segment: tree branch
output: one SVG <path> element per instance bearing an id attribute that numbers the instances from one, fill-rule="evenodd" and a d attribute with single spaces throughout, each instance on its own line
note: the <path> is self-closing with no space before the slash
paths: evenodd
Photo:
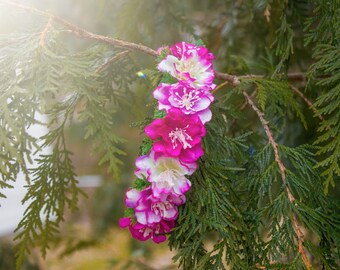
<path id="1" fill-rule="evenodd" d="M 318 111 L 311 101 L 305 96 L 304 95 L 299 89 L 290 84 L 289 83 L 289 87 L 305 101 L 309 107 L 315 114 L 316 115 L 318 116 L 321 121 L 325 121 L 325 119 L 323 117 Z"/>
<path id="2" fill-rule="evenodd" d="M 264 76 L 262 75 L 248 74 L 250 75 L 243 75 L 237 76 L 225 73 L 217 72 L 215 72 L 215 78 L 223 80 L 228 81 L 230 84 L 235 86 L 240 84 L 240 80 L 243 79 L 260 78 L 264 78 Z M 288 73 L 287 75 L 287 79 L 290 81 L 306 81 L 306 75 L 303 73 Z"/>
<path id="3" fill-rule="evenodd" d="M 129 50 L 139 51 L 157 58 L 158 52 L 151 48 L 144 45 L 125 41 L 96 34 L 92 33 L 69 22 L 60 17 L 44 11 L 31 7 L 14 2 L 6 0 L 0 0 L 0 2 L 22 9 L 42 15 L 48 17 L 53 20 L 66 27 L 70 32 L 79 37 L 84 38 L 91 39 L 99 41 L 115 46 L 125 48 Z M 219 72 L 215 72 L 215 78 L 227 81 L 231 84 L 235 86 L 240 84 L 240 79 L 255 78 L 261 78 L 265 76 L 261 75 L 249 75 L 237 76 Z M 306 81 L 306 76 L 302 73 L 293 73 L 288 75 L 288 80 L 293 80 Z M 47 27 L 46 31 L 49 29 Z"/>
<path id="4" fill-rule="evenodd" d="M 114 62 L 117 61 L 122 58 L 130 52 L 127 50 L 125 51 L 121 51 L 123 52 L 118 53 L 104 63 L 104 64 L 97 68 L 95 72 L 98 73 L 99 73 L 103 70 L 108 66 Z"/>
<path id="5" fill-rule="evenodd" d="M 243 94 L 249 104 L 258 116 L 263 127 L 274 152 L 275 160 L 279 167 L 280 172 L 282 180 L 285 186 L 286 193 L 288 198 L 291 203 L 294 203 L 295 199 L 287 184 L 286 177 L 286 168 L 283 163 L 280 157 L 277 143 L 274 139 L 273 134 L 270 129 L 268 123 L 264 117 L 264 113 L 259 109 L 256 106 L 248 94 L 243 90 Z M 292 222 L 294 230 L 298 239 L 298 250 L 306 267 L 307 270 L 310 270 L 312 266 L 305 252 L 303 244 L 303 234 L 300 228 L 299 222 L 296 214 L 293 212 L 293 218 Z"/>
<path id="6" fill-rule="evenodd" d="M 51 25 L 52 21 L 52 17 L 50 16 L 48 20 L 47 24 L 43 31 L 42 31 L 40 36 L 39 45 L 40 47 L 44 47 L 45 45 L 45 41 L 46 35 L 48 31 L 52 24 Z"/>
<path id="7" fill-rule="evenodd" d="M 158 53 L 154 50 L 146 46 L 139 44 L 129 42 L 96 34 L 92 33 L 73 24 L 67 21 L 60 17 L 47 12 L 42 11 L 35 8 L 13 2 L 6 0 L 0 0 L 0 2 L 22 9 L 36 13 L 45 16 L 49 17 L 53 20 L 59 23 L 67 28 L 74 34 L 80 37 L 85 38 L 101 41 L 114 46 L 121 47 L 131 50 L 140 51 L 147 54 L 157 57 Z"/>

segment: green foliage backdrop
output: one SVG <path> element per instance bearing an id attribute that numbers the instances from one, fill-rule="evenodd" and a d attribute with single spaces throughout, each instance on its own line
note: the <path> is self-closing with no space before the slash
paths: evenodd
<path id="1" fill-rule="evenodd" d="M 207 126 L 207 135 L 204 140 L 205 156 L 199 160 L 199 169 L 191 178 L 192 186 L 185 205 L 180 208 L 176 227 L 169 236 L 169 246 L 176 251 L 175 261 L 185 269 L 235 269 L 339 269 L 339 240 L 340 224 L 338 194 L 340 171 L 340 0 L 263 0 L 241 1 L 214 0 L 166 1 L 153 0 L 105 1 L 78 1 L 84 12 L 76 25 L 43 10 L 54 2 L 47 1 L 38 5 L 39 10 L 10 1 L 0 0 L 1 15 L 7 18 L 8 28 L 1 29 L 0 40 L 0 185 L 3 198 L 20 171 L 25 172 L 28 189 L 24 201 L 29 201 L 25 214 L 17 229 L 16 239 L 17 268 L 33 246 L 38 245 L 44 255 L 55 238 L 66 209 L 76 210 L 78 200 L 81 195 L 67 143 L 66 129 L 73 125 L 82 125 L 83 139 L 89 142 L 101 157 L 99 162 L 115 180 L 120 178 L 125 141 L 117 128 L 117 123 L 129 115 L 141 128 L 152 120 L 154 104 L 151 98 L 152 88 L 160 82 L 162 76 L 155 69 L 158 47 L 183 40 L 191 42 L 201 39 L 215 55 L 216 83 L 213 119 Z M 45 124 L 50 132 L 41 138 L 31 137 L 26 129 L 33 124 Z M 37 157 L 38 167 L 30 168 L 33 148 L 40 150 L 46 146 L 53 146 L 52 154 Z M 36 113 L 48 115 L 48 123 L 37 123 Z M 135 73 L 141 70 L 148 76 L 145 80 L 138 78 Z M 149 146 L 145 140 L 141 151 Z"/>

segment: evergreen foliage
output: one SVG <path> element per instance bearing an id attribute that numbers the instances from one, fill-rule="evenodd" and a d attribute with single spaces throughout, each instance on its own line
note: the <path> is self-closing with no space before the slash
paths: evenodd
<path id="1" fill-rule="evenodd" d="M 186 204 L 180 207 L 176 226 L 169 236 L 169 247 L 177 251 L 174 260 L 185 269 L 284 269 L 339 269 L 339 241 L 340 223 L 337 182 L 340 176 L 340 39 L 340 0 L 308 1 L 270 0 L 234 1 L 215 0 L 211 1 L 128 1 L 115 5 L 120 14 L 109 22 L 116 27 L 114 35 L 136 43 L 138 53 L 124 51 L 132 49 L 128 42 L 115 46 L 102 37 L 77 28 L 55 16 L 1 0 L 0 7 L 6 7 L 11 15 L 23 12 L 34 19 L 34 23 L 18 27 L 11 33 L 0 33 L 0 182 L 0 197 L 5 205 L 6 188 L 10 188 L 20 171 L 26 175 L 27 193 L 23 201 L 27 203 L 27 209 L 16 230 L 16 249 L 18 270 L 32 246 L 39 246 L 44 256 L 58 233 L 66 209 L 76 210 L 79 197 L 84 193 L 79 188 L 66 133 L 70 125 L 79 125 L 82 129 L 82 139 L 89 141 L 100 157 L 98 161 L 115 180 L 120 178 L 125 139 L 115 125 L 128 114 L 135 114 L 138 122 L 132 126 L 143 128 L 154 119 L 165 116 L 150 103 L 151 90 L 161 82 L 173 83 L 173 78 L 168 74 L 160 74 L 155 68 L 155 63 L 165 56 L 163 51 L 157 58 L 150 57 L 151 52 L 138 47 L 140 43 L 155 49 L 184 39 L 193 42 L 204 43 L 215 55 L 215 69 L 236 76 L 238 83 L 216 79 L 215 101 L 212 107 L 213 119 L 207 125 L 207 134 L 203 141 L 205 154 L 199 161 L 199 169 L 191 176 L 192 188 L 188 193 Z M 33 124 L 45 125 L 50 132 L 40 138 L 35 138 L 26 131 Z M 140 154 L 147 154 L 153 145 L 151 140 L 145 138 L 140 148 Z M 135 179 L 134 188 L 141 189 L 149 184 L 145 179 Z M 82 42 L 75 48 L 69 45 L 70 41 L 79 42 L 79 36 L 96 41 Z M 48 123 L 42 123 L 36 119 L 38 114 L 48 115 Z M 46 155 L 38 155 L 46 146 L 52 146 L 52 152 Z M 137 70 L 143 74 L 143 79 L 136 77 Z M 32 169 L 32 158 L 39 164 Z M 114 7 L 108 1 L 104 1 L 109 9 Z M 131 214 L 131 209 L 127 209 L 126 215 Z"/>

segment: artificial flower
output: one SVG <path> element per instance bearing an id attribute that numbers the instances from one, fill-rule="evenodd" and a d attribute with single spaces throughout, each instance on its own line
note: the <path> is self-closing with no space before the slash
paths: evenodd
<path id="1" fill-rule="evenodd" d="M 174 227 L 175 223 L 173 220 L 169 221 L 161 220 L 159 223 L 151 225 L 144 225 L 138 222 L 133 222 L 131 217 L 124 217 L 126 218 L 121 218 L 119 221 L 119 225 L 122 229 L 123 228 L 129 227 L 130 232 L 133 237 L 134 238 L 141 241 L 145 241 L 151 238 L 155 243 L 160 243 L 165 241 L 166 240 L 166 236 L 165 234 L 170 232 L 170 230 Z"/>
<path id="2" fill-rule="evenodd" d="M 173 108 L 169 110 L 167 115 L 162 119 L 156 119 L 145 128 L 145 133 L 154 141 L 152 149 L 155 153 L 155 157 L 157 158 L 162 155 L 173 157 L 178 157 L 183 163 L 190 163 L 194 162 L 203 155 L 203 150 L 201 146 L 201 138 L 205 135 L 206 131 L 205 128 L 200 119 L 197 115 L 186 115 L 180 110 L 176 108 Z"/>
<path id="3" fill-rule="evenodd" d="M 169 194 L 171 193 L 179 196 L 184 194 L 190 189 L 191 183 L 184 175 L 191 175 L 197 168 L 197 163 L 185 163 L 181 162 L 178 158 L 161 156 L 155 159 L 155 155 L 152 150 L 148 155 L 141 156 L 136 159 L 136 165 L 137 169 L 135 173 L 137 177 L 141 178 L 144 176 L 151 184 L 153 195 L 154 197 L 159 198 L 164 194 Z"/>
<path id="4" fill-rule="evenodd" d="M 125 204 L 129 207 L 134 208 L 134 213 L 137 221 L 144 225 L 149 225 L 158 223 L 162 220 L 173 220 L 177 219 L 178 213 L 177 206 L 183 204 L 185 201 L 185 196 L 176 196 L 172 194 L 163 194 L 161 197 L 157 198 L 153 196 L 152 191 L 150 187 L 143 190 L 139 191 L 135 189 L 131 189 L 127 191 L 125 200 Z"/>
<path id="5" fill-rule="evenodd" d="M 212 61 L 214 58 L 213 54 L 208 51 L 208 49 L 203 46 L 198 46 L 188 43 L 182 42 L 174 45 L 169 48 L 170 54 L 165 58 L 158 64 L 158 69 L 163 72 L 168 72 L 170 75 L 179 80 L 185 80 L 190 83 L 194 85 L 198 88 L 205 87 L 209 87 L 214 88 L 213 82 L 214 78 L 214 72 L 212 66 Z"/>
<path id="6" fill-rule="evenodd" d="M 213 95 L 210 92 L 210 88 L 202 88 L 198 89 L 194 87 L 189 83 L 185 81 L 179 81 L 178 83 L 172 84 L 161 83 L 153 92 L 153 96 L 159 101 L 158 106 L 160 110 L 164 109 L 167 111 L 173 108 L 177 108 L 181 110 L 185 115 L 192 114 L 197 114 L 200 118 L 203 124 L 210 121 L 212 114 L 209 108 L 210 105 L 214 99 Z"/>

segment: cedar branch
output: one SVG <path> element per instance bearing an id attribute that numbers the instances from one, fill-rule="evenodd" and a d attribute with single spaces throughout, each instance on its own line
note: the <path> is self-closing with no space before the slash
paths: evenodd
<path id="1" fill-rule="evenodd" d="M 214 90 L 211 91 L 212 94 L 214 94 L 220 89 L 226 85 L 230 84 L 230 82 L 226 80 L 226 81 L 217 86 Z"/>
<path id="2" fill-rule="evenodd" d="M 46 35 L 49 29 L 52 25 L 52 17 L 50 16 L 48 20 L 47 24 L 43 31 L 42 31 L 40 36 L 39 45 L 40 47 L 44 47 L 45 45 L 45 41 Z"/>
<path id="3" fill-rule="evenodd" d="M 274 139 L 273 134 L 270 129 L 268 123 L 264 117 L 264 113 L 258 108 L 256 106 L 249 95 L 243 90 L 243 94 L 251 107 L 257 114 L 263 127 L 274 152 L 275 160 L 279 167 L 280 172 L 283 183 L 284 183 L 288 198 L 291 203 L 294 203 L 295 199 L 292 193 L 287 184 L 286 177 L 286 168 L 283 163 L 280 157 L 277 143 Z M 298 250 L 301 256 L 307 270 L 310 270 L 312 266 L 305 252 L 303 244 L 303 234 L 300 228 L 299 222 L 296 214 L 294 212 L 292 222 L 295 233 L 298 239 Z"/>
<path id="4" fill-rule="evenodd" d="M 113 46 L 122 47 L 131 50 L 140 51 L 147 54 L 157 57 L 158 53 L 154 50 L 146 46 L 139 44 L 129 42 L 96 34 L 92 33 L 73 24 L 67 21 L 60 17 L 47 12 L 45 12 L 35 8 L 20 4 L 6 0 L 0 0 L 0 2 L 22 9 L 36 13 L 45 16 L 49 17 L 53 20 L 64 26 L 70 30 L 70 32 L 80 37 L 85 38 L 101 41 L 105 43 L 109 44 Z"/>
<path id="5" fill-rule="evenodd" d="M 309 107 L 315 114 L 316 115 L 318 116 L 321 121 L 323 121 L 325 120 L 323 116 L 321 115 L 313 104 L 299 89 L 294 86 L 290 84 L 289 83 L 289 87 L 305 101 Z"/>
<path id="6" fill-rule="evenodd" d="M 78 26 L 71 23 L 60 17 L 44 11 L 28 6 L 24 5 L 14 2 L 6 0 L 0 0 L 0 2 L 22 9 L 42 15 L 48 17 L 62 25 L 67 28 L 70 32 L 79 37 L 84 38 L 100 41 L 108 44 L 114 46 L 125 48 L 129 50 L 138 51 L 155 57 L 159 56 L 158 52 L 151 48 L 144 45 L 121 40 L 100 35 L 92 33 Z M 240 79 L 255 78 L 261 78 L 265 76 L 261 75 L 247 75 L 237 76 L 219 72 L 215 72 L 215 77 L 222 80 L 227 81 L 232 85 L 236 86 L 240 84 Z M 288 80 L 295 80 L 306 81 L 306 76 L 302 73 L 293 73 L 288 75 Z"/>
<path id="7" fill-rule="evenodd" d="M 97 68 L 95 72 L 98 73 L 99 73 L 103 70 L 108 66 L 114 62 L 117 61 L 122 58 L 130 52 L 127 50 L 125 51 L 121 51 L 123 52 L 118 53 L 104 63 L 104 64 Z"/>

